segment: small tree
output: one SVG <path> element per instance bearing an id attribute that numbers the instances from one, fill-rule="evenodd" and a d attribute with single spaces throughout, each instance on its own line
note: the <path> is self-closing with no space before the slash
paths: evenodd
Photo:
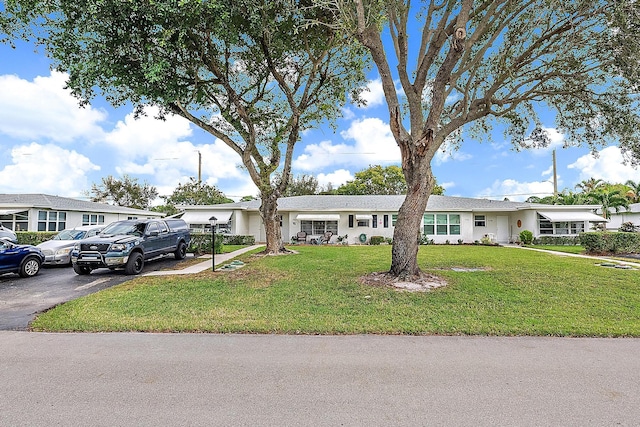
<path id="1" fill-rule="evenodd" d="M 137 178 L 132 178 L 126 174 L 120 179 L 110 176 L 103 178 L 100 184 L 92 184 L 91 190 L 85 193 L 90 197 L 92 202 L 109 203 L 114 203 L 115 205 L 140 209 L 149 209 L 152 203 L 158 196 L 158 192 L 156 188 L 147 183 L 139 184 Z"/>
<path id="2" fill-rule="evenodd" d="M 375 165 L 361 171 L 355 173 L 355 178 L 342 185 L 335 190 L 335 194 L 354 195 L 399 195 L 406 194 L 407 190 L 407 186 L 403 172 L 401 168 L 395 165 L 384 167 L 379 165 Z M 444 194 L 444 188 L 435 183 L 433 194 Z"/>

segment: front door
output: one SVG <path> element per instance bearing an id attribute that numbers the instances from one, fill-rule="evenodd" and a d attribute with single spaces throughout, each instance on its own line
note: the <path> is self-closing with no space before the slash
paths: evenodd
<path id="1" fill-rule="evenodd" d="M 497 232 L 496 239 L 498 243 L 509 243 L 509 216 L 497 216 Z"/>

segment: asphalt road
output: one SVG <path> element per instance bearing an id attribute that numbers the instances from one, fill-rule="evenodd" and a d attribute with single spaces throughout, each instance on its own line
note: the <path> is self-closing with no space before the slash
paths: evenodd
<path id="1" fill-rule="evenodd" d="M 75 274 L 71 267 L 50 267 L 44 266 L 36 277 L 28 278 L 22 278 L 15 274 L 0 274 L 0 330 L 26 330 L 36 314 L 64 302 L 122 283 L 135 276 L 126 276 L 122 270 L 96 269 L 89 275 L 83 276 Z M 177 263 L 173 256 L 169 256 L 160 259 L 146 262 L 143 274 L 148 272 L 171 268 Z"/>
<path id="2" fill-rule="evenodd" d="M 293 336 L 179 334 L 48 334 L 0 331 L 0 425 L 9 426 L 459 426 L 640 426 L 640 339 L 582 339 L 511 337 Z"/>

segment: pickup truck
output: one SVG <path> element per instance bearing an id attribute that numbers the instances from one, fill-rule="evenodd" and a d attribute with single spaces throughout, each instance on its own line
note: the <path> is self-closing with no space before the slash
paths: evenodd
<path id="1" fill-rule="evenodd" d="M 74 271 L 80 275 L 85 275 L 98 268 L 107 268 L 111 269 L 124 268 L 125 273 L 131 275 L 139 274 L 143 269 L 145 261 L 162 255 L 173 254 L 176 259 L 184 259 L 190 239 L 189 227 L 182 219 L 137 219 L 114 222 L 103 229 L 101 233 L 94 237 L 82 240 L 75 244 L 72 250 L 71 259 Z"/>

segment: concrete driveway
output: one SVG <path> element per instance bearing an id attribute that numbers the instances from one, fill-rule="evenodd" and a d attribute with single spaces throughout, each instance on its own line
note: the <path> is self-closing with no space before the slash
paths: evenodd
<path id="1" fill-rule="evenodd" d="M 640 339 L 601 339 L 373 336 L 294 336 L 171 334 L 48 334 L 0 331 L 0 425 L 5 426 L 471 426 L 634 426 L 640 425 Z"/>

